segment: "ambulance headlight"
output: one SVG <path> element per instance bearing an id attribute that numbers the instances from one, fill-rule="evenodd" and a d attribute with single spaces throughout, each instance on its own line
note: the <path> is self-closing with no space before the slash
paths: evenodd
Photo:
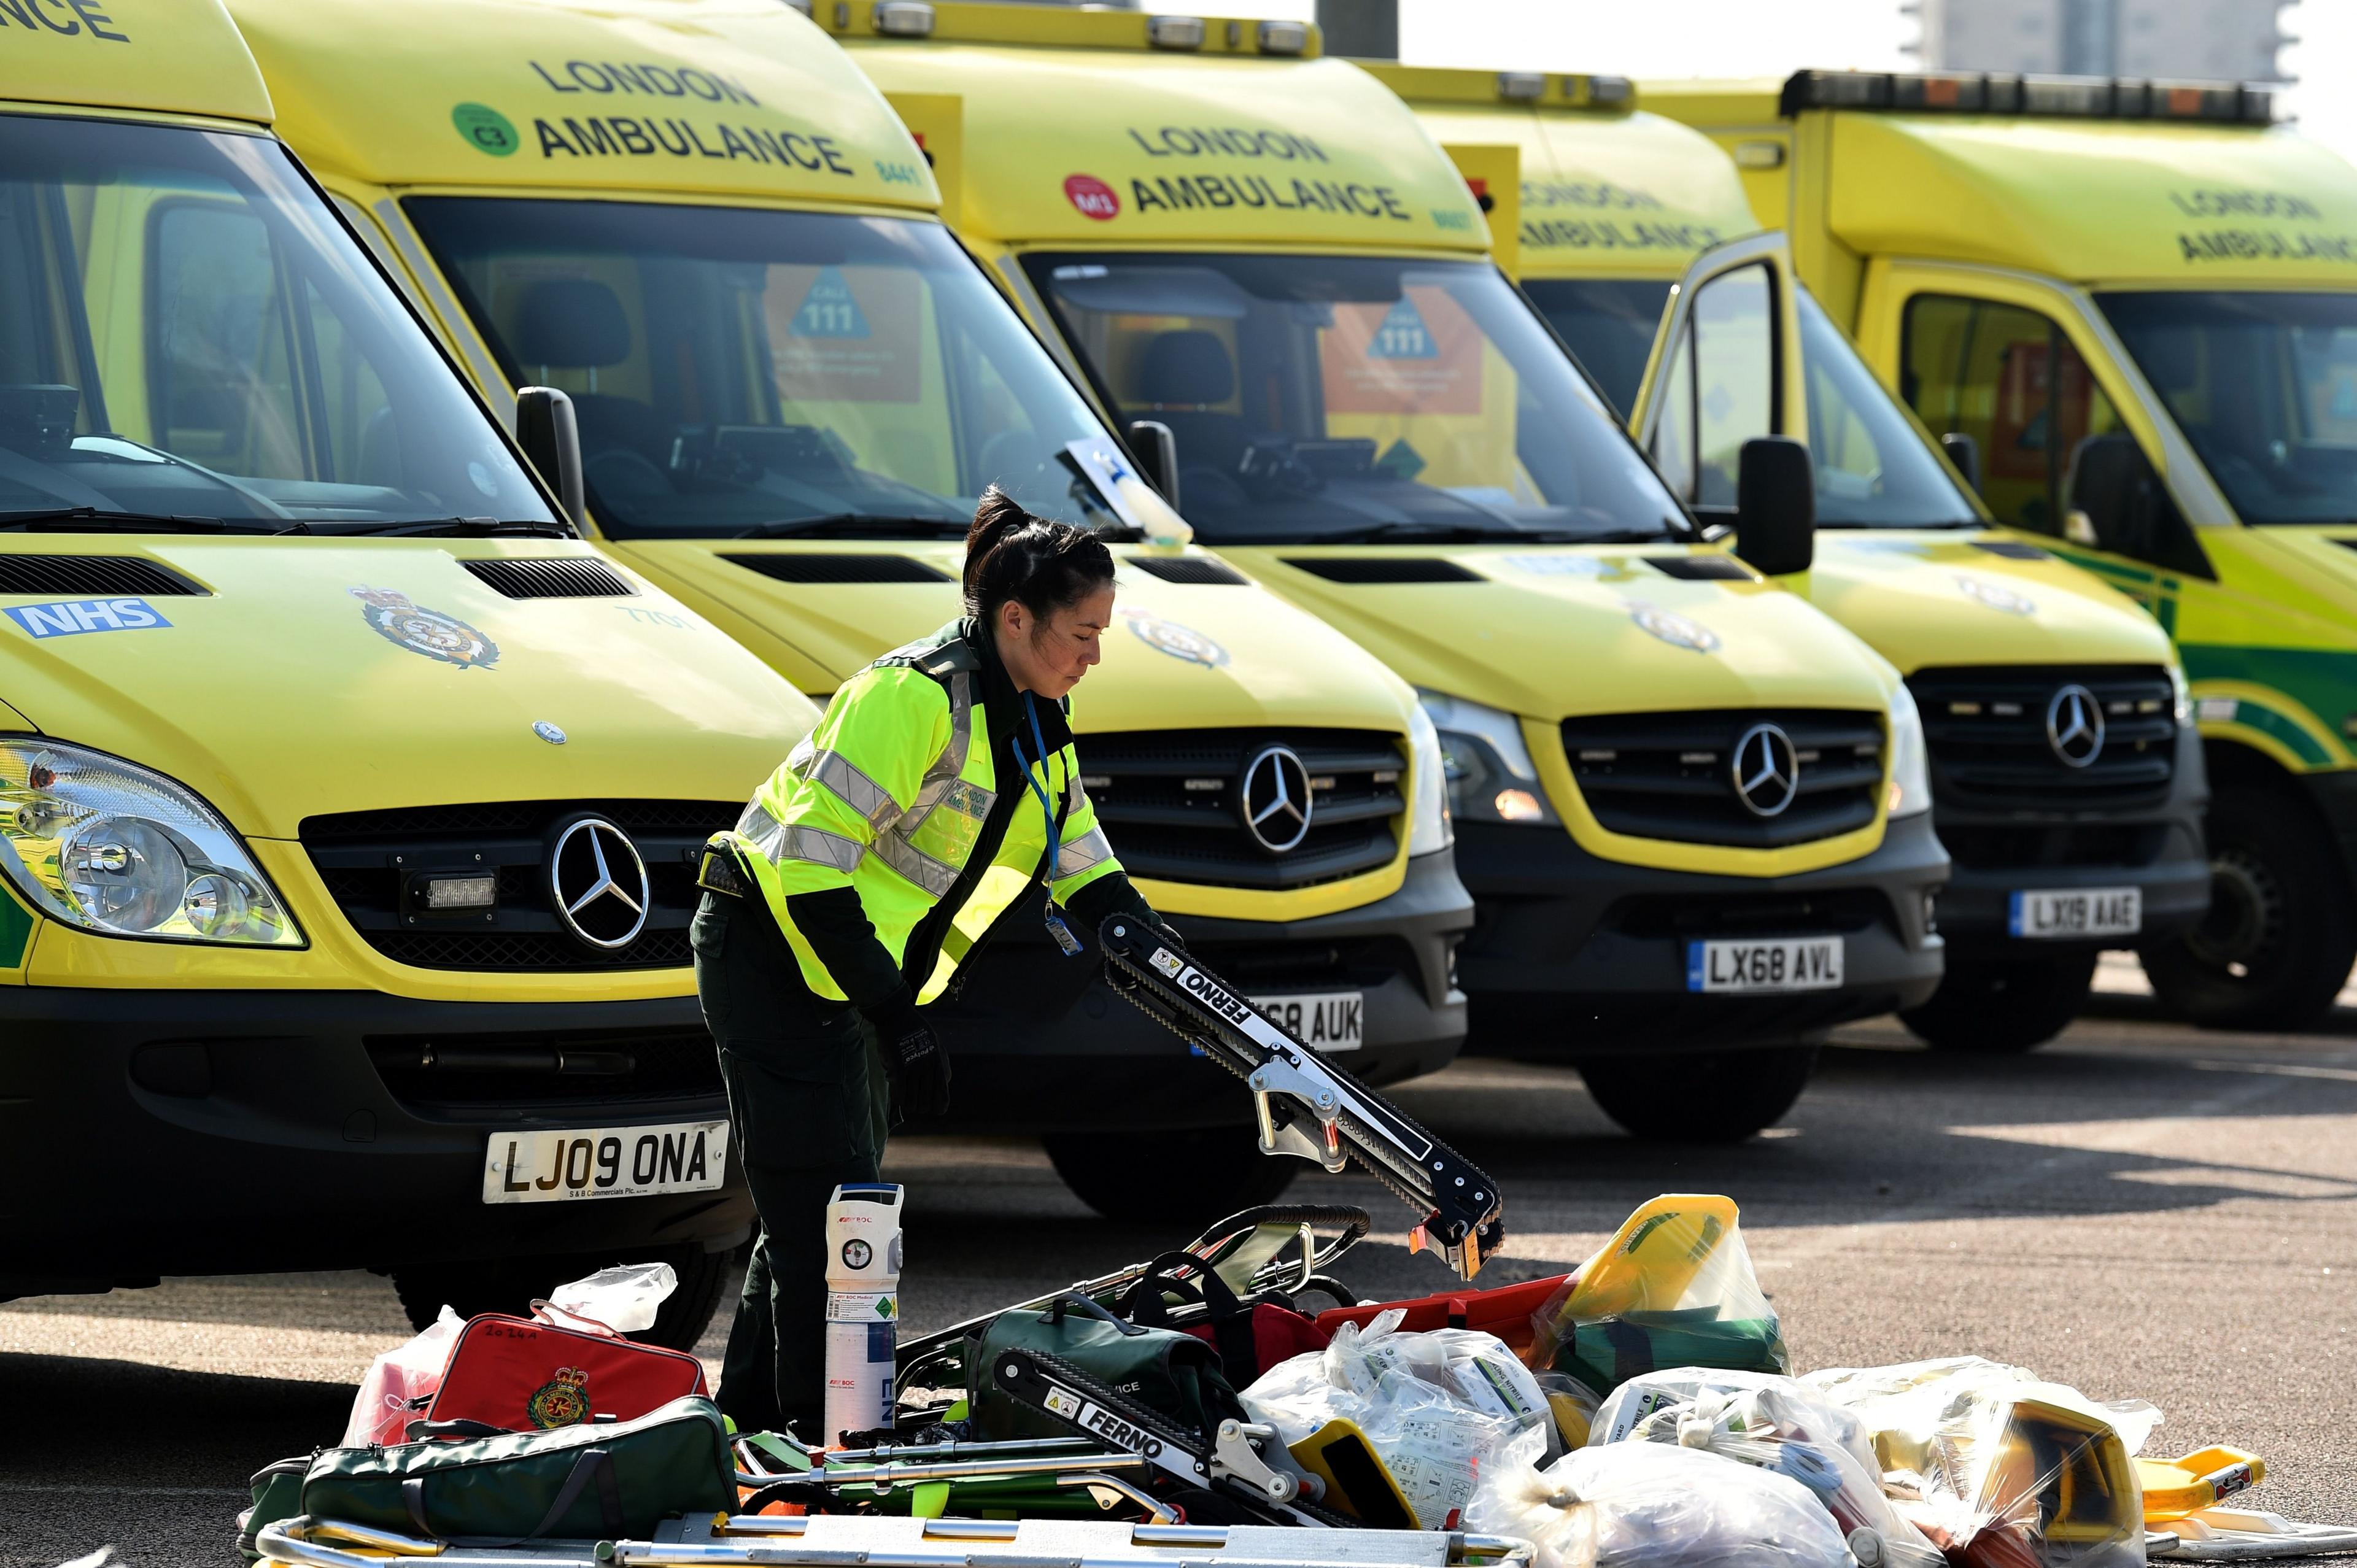
<path id="1" fill-rule="evenodd" d="M 1515 715 L 1440 693 L 1419 690 L 1420 703 L 1437 731 L 1448 783 L 1448 805 L 1454 816 L 1466 821 L 1539 826 L 1560 826 L 1559 819 L 1550 806 Z"/>
<path id="2" fill-rule="evenodd" d="M 303 937 L 234 832 L 210 808 L 182 786 L 152 771 L 81 746 L 29 736 L 0 736 L 0 871 L 43 912 L 73 927 L 109 935 L 205 942 L 299 948 Z"/>
<path id="3" fill-rule="evenodd" d="M 2174 722 L 2180 728 L 2190 727 L 2195 721 L 2189 683 L 2181 668 L 2173 664 L 2168 667 L 2167 671 L 2172 692 Z"/>
<path id="4" fill-rule="evenodd" d="M 1412 778 L 1409 852 L 1411 857 L 1436 853 L 1454 843 L 1453 825 L 1449 817 L 1442 748 L 1434 725 L 1420 705 L 1412 707 L 1409 719 Z"/>
<path id="5" fill-rule="evenodd" d="M 1889 702 L 1889 733 L 1893 764 L 1887 790 L 1888 814 L 1891 819 L 1917 814 L 1931 808 L 1932 796 L 1925 735 L 1918 708 L 1908 688 L 1900 683 L 1894 685 Z"/>

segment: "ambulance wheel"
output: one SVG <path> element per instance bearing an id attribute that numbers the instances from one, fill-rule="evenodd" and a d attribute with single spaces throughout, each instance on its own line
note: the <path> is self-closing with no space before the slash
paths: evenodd
<path id="1" fill-rule="evenodd" d="M 1950 962 L 1940 988 L 1923 1004 L 1899 1015 L 1909 1029 L 1936 1050 L 1962 1054 L 2010 1055 L 2029 1052 L 2057 1036 L 2079 1012 L 2090 992 L 2098 954 L 2093 950 L 2030 958 Z"/>
<path id="2" fill-rule="evenodd" d="M 1265 1156 L 1259 1152 L 1255 1130 L 1248 1126 L 1093 1133 L 1062 1133 L 1042 1138 L 1051 1164 L 1067 1187 L 1097 1214 L 1113 1220 L 1173 1227 L 1187 1233 L 1243 1209 L 1275 1204 L 1307 1164 L 1290 1156 Z"/>
<path id="3" fill-rule="evenodd" d="M 2312 811 L 2283 789 L 2229 785 L 2217 789 L 2205 825 L 2212 866 L 2212 904 L 2202 921 L 2187 933 L 2141 950 L 2138 956 L 2159 1000 L 2175 1016 L 2211 1028 L 2299 1030 L 2326 1017 L 2357 960 L 2357 918 L 2342 860 L 2328 849 L 2331 841 Z"/>
<path id="4" fill-rule="evenodd" d="M 1793 1046 L 1744 1050 L 1594 1058 L 1577 1063 L 1592 1099 L 1619 1126 L 1638 1138 L 1652 1142 L 1723 1144 L 1740 1142 L 1776 1123 L 1794 1104 L 1805 1086 L 1818 1054 L 1814 1046 Z"/>
<path id="5" fill-rule="evenodd" d="M 442 1305 L 447 1303 L 462 1319 L 488 1312 L 527 1316 L 533 1300 L 545 1297 L 556 1286 L 619 1262 L 670 1262 L 678 1277 L 678 1286 L 661 1306 L 652 1327 L 630 1336 L 634 1341 L 691 1352 L 710 1325 L 733 1274 L 734 1253 L 709 1253 L 695 1246 L 673 1246 L 618 1252 L 414 1265 L 392 1270 L 392 1281 L 411 1325 L 421 1331 L 434 1322 Z"/>

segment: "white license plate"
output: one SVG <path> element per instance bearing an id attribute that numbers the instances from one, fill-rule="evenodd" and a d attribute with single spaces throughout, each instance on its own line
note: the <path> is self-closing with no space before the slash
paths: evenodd
<path id="1" fill-rule="evenodd" d="M 707 1191 L 723 1186 L 730 1124 L 724 1120 L 651 1126 L 493 1133 L 489 1142 L 481 1197 L 486 1204 L 548 1202 Z"/>
<path id="2" fill-rule="evenodd" d="M 1687 942 L 1686 990 L 1695 993 L 1776 993 L 1840 988 L 1844 982 L 1845 943 L 1839 936 L 1749 940 L 1694 940 Z"/>
<path id="3" fill-rule="evenodd" d="M 1358 992 L 1331 993 L 1250 998 L 1251 1004 L 1301 1042 L 1326 1053 L 1354 1051 L 1363 1045 L 1363 994 Z"/>
<path id="4" fill-rule="evenodd" d="M 2066 940 L 2135 935 L 2141 930 L 2141 890 L 2131 888 L 2016 891 L 2009 896 L 2009 931 L 2014 937 L 2036 940 Z"/>

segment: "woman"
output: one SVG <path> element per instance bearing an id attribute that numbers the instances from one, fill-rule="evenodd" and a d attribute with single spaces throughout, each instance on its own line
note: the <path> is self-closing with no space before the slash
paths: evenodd
<path id="1" fill-rule="evenodd" d="M 734 1146 L 762 1220 L 727 1345 L 718 1401 L 741 1429 L 818 1431 L 823 1401 L 823 1207 L 837 1184 L 875 1181 L 888 1131 L 906 1117 L 938 1118 L 947 1108 L 951 1065 L 923 1014 L 999 921 L 1044 882 L 1049 934 L 1072 956 L 1105 917 L 1119 911 L 1161 925 L 1114 859 L 1079 778 L 1065 696 L 1101 658 L 1100 639 L 1113 620 L 1114 564 L 1104 544 L 1087 531 L 1032 516 L 994 487 L 985 492 L 967 536 L 963 618 L 878 660 L 839 689 L 815 730 L 756 793 L 735 832 L 716 837 L 704 860 L 705 895 L 692 930 L 699 994 L 729 1093 Z"/>

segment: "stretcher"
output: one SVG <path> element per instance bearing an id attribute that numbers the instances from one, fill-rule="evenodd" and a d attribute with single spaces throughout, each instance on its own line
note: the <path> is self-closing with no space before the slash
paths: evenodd
<path id="1" fill-rule="evenodd" d="M 255 1541 L 264 1562 L 315 1568 L 385 1568 L 388 1563 L 427 1560 L 454 1568 L 695 1568 L 699 1565 L 773 1564 L 828 1568 L 1529 1568 L 1534 1552 L 1525 1540 L 1460 1532 L 1351 1530 L 1310 1531 L 1253 1525 L 1128 1524 L 1105 1521 L 936 1520 L 822 1515 L 801 1518 L 710 1515 L 667 1524 L 651 1541 L 554 1541 L 525 1546 L 436 1541 L 304 1516 L 266 1526 Z"/>
<path id="2" fill-rule="evenodd" d="M 1253 1092 L 1262 1154 L 1308 1158 L 1338 1174 L 1353 1159 L 1421 1216 L 1411 1240 L 1441 1253 L 1463 1279 L 1472 1279 L 1503 1241 L 1502 1199 L 1486 1174 L 1345 1071 L 1272 1023 L 1237 991 L 1134 917 L 1115 915 L 1100 929 L 1108 984 L 1245 1082 Z"/>
<path id="3" fill-rule="evenodd" d="M 1315 1290 L 1347 1306 L 1356 1305 L 1357 1296 L 1326 1272 L 1370 1232 L 1371 1218 L 1361 1208 L 1336 1205 L 1278 1205 L 1245 1210 L 1214 1224 L 1182 1249 L 1201 1259 L 1204 1270 L 1217 1274 L 1245 1305 Z M 1079 1294 L 1110 1308 L 1148 1273 L 1152 1263 L 1142 1261 L 900 1342 L 896 1356 L 896 1402 L 901 1427 L 920 1427 L 942 1414 L 968 1387 L 964 1358 L 972 1340 L 1004 1311 L 1043 1310 L 1068 1294 Z M 1180 1303 L 1170 1307 L 1173 1326 L 1184 1327 L 1205 1310 L 1198 1305 Z"/>

